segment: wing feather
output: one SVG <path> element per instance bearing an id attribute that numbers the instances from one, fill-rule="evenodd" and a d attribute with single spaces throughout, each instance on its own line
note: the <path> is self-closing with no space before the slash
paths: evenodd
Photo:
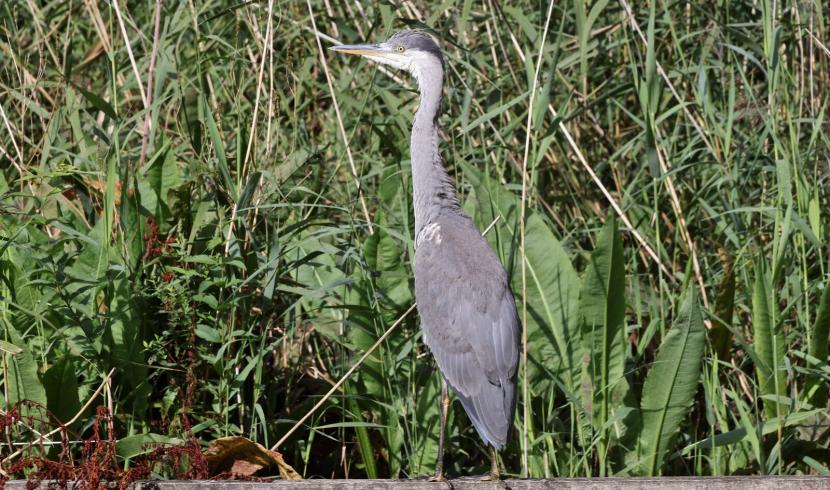
<path id="1" fill-rule="evenodd" d="M 442 374 L 458 397 L 483 440 L 498 448 L 506 442 L 512 422 L 515 403 L 515 381 L 520 329 L 514 299 L 501 263 L 471 223 L 439 222 L 441 240 L 422 240 L 416 252 L 416 293 L 424 338 L 434 357 Z"/>

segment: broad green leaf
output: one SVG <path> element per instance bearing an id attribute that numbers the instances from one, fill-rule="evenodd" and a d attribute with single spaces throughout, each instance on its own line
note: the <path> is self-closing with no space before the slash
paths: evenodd
<path id="1" fill-rule="evenodd" d="M 815 195 L 810 199 L 808 209 L 808 221 L 812 232 L 815 237 L 822 237 L 822 230 L 824 227 L 821 220 L 820 201 L 818 195 L 818 187 L 816 187 Z"/>
<path id="2" fill-rule="evenodd" d="M 578 303 L 579 279 L 565 250 L 539 215 L 534 213 L 528 217 L 526 229 L 526 240 L 528 321 L 526 326 L 528 334 L 528 344 L 534 346 L 532 357 L 539 369 L 535 382 L 547 382 L 544 372 L 554 359 L 558 359 L 560 367 L 553 373 L 563 381 L 573 397 L 580 384 L 582 354 L 578 321 Z M 521 291 L 521 278 L 519 273 L 513 275 L 513 291 Z"/>
<path id="3" fill-rule="evenodd" d="M 193 296 L 193 300 L 200 302 L 206 305 L 213 310 L 218 310 L 219 306 L 218 300 L 212 295 L 208 294 L 197 294 Z"/>
<path id="4" fill-rule="evenodd" d="M 129 270 L 135 270 L 147 251 L 148 241 L 157 238 L 147 233 L 147 219 L 141 208 L 141 205 L 135 194 L 134 189 L 130 188 L 125 193 L 120 205 L 118 215 L 120 219 L 119 229 L 123 231 L 119 236 L 119 245 L 115 253 L 119 255 Z"/>
<path id="5" fill-rule="evenodd" d="M 73 307 L 81 311 L 89 318 L 95 318 L 98 311 L 98 305 L 96 301 L 99 293 L 106 283 L 103 279 L 111 262 L 118 263 L 117 252 L 114 247 L 104 247 L 105 220 L 99 219 L 87 235 L 78 235 L 78 244 L 80 251 L 70 266 L 65 269 L 65 273 L 70 280 L 65 288 L 70 296 Z M 99 332 L 90 329 L 88 324 L 83 322 L 84 332 L 92 338 L 100 341 Z"/>
<path id="6" fill-rule="evenodd" d="M 208 342 L 219 344 L 222 344 L 222 333 L 216 328 L 211 326 L 205 325 L 200 323 L 196 326 L 195 331 L 196 336 Z"/>
<path id="7" fill-rule="evenodd" d="M 169 152 L 169 145 L 165 144 L 158 150 L 154 156 L 140 171 L 140 181 L 151 187 L 153 189 L 158 193 L 162 184 L 162 179 L 163 163 Z"/>
<path id="8" fill-rule="evenodd" d="M 303 308 L 313 316 L 318 331 L 331 338 L 342 337 L 343 330 L 344 310 L 337 308 L 324 308 L 325 305 L 339 305 L 344 303 L 343 299 L 349 280 L 344 271 L 338 267 L 336 255 L 332 253 L 325 240 L 310 233 L 295 250 L 291 252 L 292 258 L 298 259 L 299 265 L 291 272 L 297 284 L 303 287 L 290 288 L 278 283 L 276 289 L 280 291 L 292 291 L 300 296 L 299 301 Z"/>
<path id="9" fill-rule="evenodd" d="M 579 279 L 566 252 L 541 216 L 531 212 L 527 218 L 526 235 L 527 326 L 528 344 L 534 347 L 529 351 L 528 376 L 534 386 L 541 390 L 550 389 L 554 378 L 562 380 L 569 397 L 577 398 L 582 354 L 578 321 L 578 301 Z M 501 258 L 511 278 L 511 286 L 516 297 L 520 316 L 522 287 L 518 229 L 519 199 L 502 185 L 470 167 L 465 166 L 465 176 L 472 181 L 475 192 L 469 206 L 480 228 L 487 226 L 499 217 L 499 222 L 486 238 Z"/>
<path id="10" fill-rule="evenodd" d="M 164 227 L 165 222 L 169 218 L 174 202 L 174 197 L 169 196 L 170 191 L 181 185 L 181 179 L 174 152 L 169 150 L 169 144 L 165 143 L 158 151 L 154 157 L 140 172 L 143 178 L 138 179 L 138 188 L 141 199 L 141 205 L 151 213 L 160 227 Z"/>
<path id="11" fill-rule="evenodd" d="M 781 417 L 786 414 L 787 405 L 781 402 L 781 397 L 786 396 L 786 372 L 784 362 L 786 348 L 783 335 L 780 330 L 776 302 L 772 295 L 773 290 L 763 262 L 758 261 L 755 268 L 755 279 L 752 300 L 752 325 L 753 329 L 756 370 L 760 392 L 762 396 L 769 396 L 778 401 L 764 400 L 764 407 L 767 418 Z"/>
<path id="12" fill-rule="evenodd" d="M 104 341 L 110 352 L 110 360 L 113 366 L 117 366 L 120 372 L 127 381 L 131 392 L 135 410 L 140 413 L 146 408 L 150 389 L 147 374 L 147 363 L 143 348 L 144 337 L 141 312 L 141 308 L 132 299 L 136 297 L 131 290 L 129 282 L 126 278 L 120 277 L 112 281 L 111 298 L 109 305 L 109 314 L 104 332 Z"/>
<path id="13" fill-rule="evenodd" d="M 614 409 L 612 395 L 623 377 L 624 371 L 626 339 L 624 325 L 625 303 L 625 275 L 623 251 L 616 220 L 613 213 L 607 220 L 599 237 L 595 249 L 589 258 L 581 286 L 579 306 L 583 348 L 591 356 L 587 369 L 588 379 L 583 380 L 583 384 L 590 384 L 591 390 L 581 390 L 584 405 L 593 413 L 593 427 L 604 428 Z M 598 433 L 599 441 L 598 449 L 601 465 L 604 460 L 608 434 Z M 601 467 L 600 474 L 604 475 L 605 468 Z"/>
<path id="14" fill-rule="evenodd" d="M 734 263 L 731 257 L 726 256 L 724 260 L 724 274 L 719 285 L 715 305 L 715 317 L 712 323 L 712 327 L 708 332 L 713 351 L 719 360 L 724 361 L 728 360 L 730 351 L 732 344 L 732 337 L 731 324 L 733 315 L 736 281 L 734 267 Z"/>
<path id="15" fill-rule="evenodd" d="M 160 200 L 171 210 L 174 206 L 175 202 L 174 197 L 170 192 L 182 186 L 182 178 L 175 152 L 167 152 L 162 165 L 161 174 L 161 178 L 158 195 Z"/>
<path id="16" fill-rule="evenodd" d="M 826 282 L 820 300 L 817 314 L 810 337 L 808 350 L 808 354 L 822 362 L 826 363 L 830 362 L 828 358 L 828 345 L 830 341 L 830 282 Z M 828 399 L 828 388 L 825 381 L 819 377 L 814 375 L 810 375 L 805 389 L 805 393 L 812 394 L 810 398 L 811 403 L 817 407 L 826 407 Z"/>
<path id="17" fill-rule="evenodd" d="M 17 354 L 5 354 L 8 372 L 6 380 L 8 395 L 8 403 L 7 408 L 22 400 L 28 400 L 37 403 L 44 407 L 48 406 L 46 392 L 38 375 L 38 367 L 27 345 L 14 327 L 5 321 L 5 333 L 7 340 L 21 351 Z"/>
<path id="18" fill-rule="evenodd" d="M 0 339 L 0 351 L 10 354 L 15 355 L 22 353 L 23 349 L 9 342 L 4 341 Z"/>
<path id="19" fill-rule="evenodd" d="M 117 144 L 114 151 L 107 156 L 106 163 L 106 188 L 104 194 L 104 213 L 105 219 L 104 232 L 99 237 L 105 254 L 109 251 L 113 229 L 116 224 L 115 222 L 117 203 L 117 191 L 120 184 L 119 179 L 119 175 L 120 159 Z"/>
<path id="20" fill-rule="evenodd" d="M 652 476 L 658 474 L 664 463 L 667 452 L 672 448 L 682 422 L 689 416 L 691 406 L 697 390 L 705 344 L 706 335 L 695 289 L 689 287 L 685 300 L 676 320 L 661 344 L 655 361 L 649 370 L 644 384 L 641 403 L 642 427 L 638 449 L 640 462 L 640 473 Z"/>
<path id="21" fill-rule="evenodd" d="M 410 286 L 410 273 L 403 265 L 404 249 L 399 241 L 387 231 L 386 213 L 379 210 L 376 214 L 377 222 L 376 232 L 367 238 L 364 247 L 364 252 L 368 266 L 376 276 L 375 283 L 381 296 L 387 299 L 387 306 L 390 301 L 394 306 L 391 311 L 387 311 L 386 320 L 393 321 L 398 316 L 400 308 L 405 308 L 414 300 Z"/>
<path id="22" fill-rule="evenodd" d="M 120 458 L 129 459 L 140 455 L 149 453 L 161 445 L 178 445 L 182 443 L 181 439 L 175 438 L 153 433 L 148 433 L 144 434 L 139 434 L 128 436 L 118 440 L 115 445 L 116 453 Z"/>
<path id="23" fill-rule="evenodd" d="M 47 401 L 47 406 L 52 415 L 65 424 L 81 409 L 78 381 L 75 370 L 75 366 L 71 356 L 67 355 L 61 358 L 44 373 L 43 380 Z"/>
<path id="24" fill-rule="evenodd" d="M 0 270 L 6 276 L 5 280 L 10 281 L 11 295 L 16 303 L 23 309 L 32 311 L 38 308 L 41 301 L 41 290 L 33 284 L 30 275 L 37 267 L 37 263 L 26 248 L 33 247 L 46 247 L 45 237 L 41 237 L 39 232 L 24 228 L 15 239 L 15 243 L 26 244 L 20 247 L 12 246 L 6 249 L 6 254 L 8 258 L 5 271 Z M 0 233 L 3 229 L 2 222 L 0 224 Z M 5 241 L 5 237 L 1 238 Z"/>

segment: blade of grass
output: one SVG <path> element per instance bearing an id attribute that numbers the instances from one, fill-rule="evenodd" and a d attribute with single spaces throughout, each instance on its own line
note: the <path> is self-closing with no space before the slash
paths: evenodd
<path id="1" fill-rule="evenodd" d="M 543 56 L 548 29 L 550 23 L 554 2 L 550 1 L 548 8 L 538 52 L 536 65 L 531 87 L 526 124 L 526 133 L 522 163 L 522 171 L 520 217 L 519 221 L 520 227 L 521 278 L 522 288 L 522 324 L 527 326 L 527 315 L 526 238 L 526 212 L 528 196 L 528 174 L 527 169 L 531 141 L 534 101 L 536 94 L 539 75 L 544 60 Z M 522 392 L 523 409 L 522 442 L 522 473 L 524 477 L 528 477 L 528 453 L 529 449 L 528 426 L 530 416 L 529 405 L 527 367 L 527 328 L 522 328 Z"/>
<path id="2" fill-rule="evenodd" d="M 339 131 L 345 147 L 352 174 L 355 180 L 355 183 L 362 210 L 370 235 L 374 233 L 373 227 L 363 193 L 361 183 L 354 161 L 348 139 L 346 134 L 337 100 L 331 78 L 328 66 L 316 24 L 314 12 L 310 0 L 306 0 L 309 15 L 312 25 L 319 54 L 319 58 L 322 64 L 327 83 L 334 108 L 338 125 Z"/>

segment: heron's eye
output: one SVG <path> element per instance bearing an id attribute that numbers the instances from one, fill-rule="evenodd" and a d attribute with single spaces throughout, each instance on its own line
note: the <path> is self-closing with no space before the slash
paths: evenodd
<path id="1" fill-rule="evenodd" d="M 399 53 L 401 53 L 405 52 L 405 48 L 404 47 L 399 45 L 396 49 Z"/>

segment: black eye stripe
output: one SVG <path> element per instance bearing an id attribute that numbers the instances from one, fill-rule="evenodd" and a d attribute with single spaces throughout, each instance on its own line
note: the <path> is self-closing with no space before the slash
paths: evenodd
<path id="1" fill-rule="evenodd" d="M 408 53 L 411 50 L 417 50 L 419 55 L 427 53 L 431 55 L 443 62 L 443 57 L 441 53 L 440 47 L 436 44 L 436 40 L 424 33 L 418 31 L 404 30 L 392 35 L 385 41 L 391 51 L 400 54 Z"/>

